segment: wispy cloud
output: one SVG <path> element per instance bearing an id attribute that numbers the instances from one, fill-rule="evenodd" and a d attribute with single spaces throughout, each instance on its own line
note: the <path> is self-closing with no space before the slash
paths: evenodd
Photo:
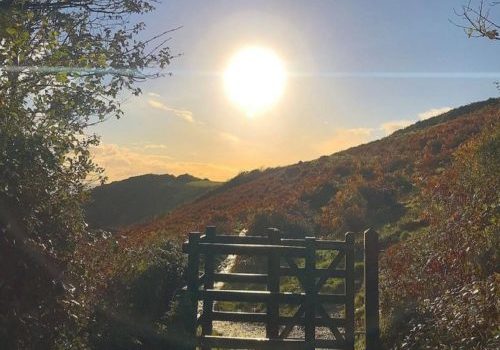
<path id="1" fill-rule="evenodd" d="M 94 160 L 101 166 L 105 168 L 105 172 L 110 181 L 120 180 L 130 177 L 149 173 L 162 174 L 167 173 L 177 175 L 187 173 L 203 178 L 207 177 L 213 180 L 224 180 L 234 176 L 239 172 L 239 169 L 206 162 L 198 162 L 182 161 L 176 160 L 169 155 L 155 154 L 150 154 L 151 148 L 145 145 L 141 148 L 135 146 L 132 148 L 115 144 L 102 144 L 92 149 Z"/>
<path id="2" fill-rule="evenodd" d="M 451 110 L 453 108 L 449 107 L 443 107 L 439 108 L 433 108 L 424 112 L 418 114 L 418 118 L 421 120 L 423 120 L 442 114 L 447 112 Z"/>
<path id="3" fill-rule="evenodd" d="M 368 128 L 353 128 L 347 129 L 343 128 L 341 129 L 336 129 L 333 136 L 329 139 L 315 146 L 315 148 L 323 154 L 329 154 L 349 148 L 369 141 L 374 138 L 374 129 Z"/>
<path id="4" fill-rule="evenodd" d="M 168 149 L 166 145 L 162 144 L 146 144 L 142 147 L 146 150 L 166 150 Z"/>
<path id="5" fill-rule="evenodd" d="M 148 96 L 159 98 L 161 98 L 161 95 L 156 93 L 150 92 L 149 91 Z"/>
<path id="6" fill-rule="evenodd" d="M 398 120 L 396 121 L 387 122 L 382 124 L 381 123 L 380 129 L 384 131 L 386 135 L 392 134 L 395 131 L 401 129 L 414 123 L 414 121 L 410 120 Z"/>
<path id="7" fill-rule="evenodd" d="M 194 121 L 193 113 L 192 112 L 188 110 L 175 108 L 168 106 L 164 103 L 154 99 L 148 99 L 148 105 L 153 108 L 165 111 L 170 112 L 176 116 L 181 118 L 188 122 L 193 123 Z"/>
<path id="8" fill-rule="evenodd" d="M 315 149 L 323 154 L 328 154 L 349 148 L 373 140 L 381 132 L 388 136 L 397 130 L 404 128 L 418 121 L 430 118 L 441 114 L 450 111 L 452 107 L 441 107 L 439 108 L 433 108 L 417 114 L 417 118 L 413 119 L 406 119 L 391 121 L 383 123 L 377 128 L 348 128 L 336 129 L 331 138 L 314 146 Z"/>
<path id="9" fill-rule="evenodd" d="M 418 121 L 419 120 L 423 120 L 428 119 L 449 111 L 453 108 L 449 107 L 441 107 L 439 108 L 432 108 L 426 111 L 417 114 L 417 118 L 413 120 L 408 120 L 410 119 L 392 121 L 381 124 L 379 128 L 380 130 L 384 131 L 386 135 L 392 134 L 395 131 L 401 129 L 410 125 Z"/>
<path id="10" fill-rule="evenodd" d="M 233 143 L 238 143 L 242 140 L 236 136 L 230 133 L 221 131 L 218 131 L 218 134 L 221 139 L 225 141 L 229 141 Z"/>

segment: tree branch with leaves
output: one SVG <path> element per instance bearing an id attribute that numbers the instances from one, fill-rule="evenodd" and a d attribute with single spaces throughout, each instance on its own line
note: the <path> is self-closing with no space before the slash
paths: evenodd
<path id="1" fill-rule="evenodd" d="M 75 243 L 88 234 L 81 206 L 92 183 L 103 180 L 103 170 L 92 161 L 91 148 L 99 144 L 99 137 L 88 132 L 88 127 L 112 117 L 122 117 L 121 101 L 127 94 L 140 95 L 140 82 L 164 76 L 164 68 L 175 58 L 167 44 L 174 29 L 166 28 L 163 32 L 144 40 L 145 24 L 137 21 L 138 16 L 154 10 L 155 1 L 135 0 L 2 0 L 0 5 L 0 265 L 5 266 L 0 273 L 1 288 L 0 313 L 0 343 L 7 348 L 55 348 L 56 338 L 60 338 L 62 327 L 70 323 L 76 314 L 68 311 L 67 305 L 72 305 L 76 288 L 68 287 L 70 278 L 78 279 L 82 276 L 70 276 L 66 266 L 72 262 Z"/>

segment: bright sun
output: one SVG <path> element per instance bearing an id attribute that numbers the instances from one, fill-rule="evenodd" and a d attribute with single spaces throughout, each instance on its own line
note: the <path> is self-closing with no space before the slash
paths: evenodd
<path id="1" fill-rule="evenodd" d="M 268 109 L 277 102 L 283 93 L 286 81 L 286 74 L 284 66 L 281 60 L 272 50 L 259 47 L 250 47 L 238 51 L 231 59 L 224 73 L 224 83 L 226 92 L 229 98 L 242 109 L 251 117 Z"/>

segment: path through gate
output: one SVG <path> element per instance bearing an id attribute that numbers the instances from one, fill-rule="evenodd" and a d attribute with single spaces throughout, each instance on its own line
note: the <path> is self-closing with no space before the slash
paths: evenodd
<path id="1" fill-rule="evenodd" d="M 190 300 L 192 320 L 189 330 L 197 340 L 197 346 L 204 350 L 213 348 L 246 349 L 354 349 L 355 334 L 363 333 L 355 330 L 354 314 L 355 280 L 355 241 L 353 233 L 347 233 L 344 241 L 319 240 L 313 237 L 302 239 L 290 239 L 282 237 L 279 230 L 267 229 L 267 236 L 247 236 L 217 235 L 215 227 L 209 226 L 203 236 L 198 232 L 191 232 L 183 250 L 188 254 L 188 279 L 187 292 Z M 379 348 L 378 267 L 378 234 L 372 230 L 364 232 L 364 265 L 366 349 L 374 350 Z M 263 273 L 220 273 L 216 271 L 216 256 L 230 254 L 250 256 L 267 259 L 267 271 Z M 265 324 L 265 337 L 257 338 L 232 337 L 213 334 L 213 321 L 223 321 Z M 221 301 L 265 304 L 265 312 L 249 312 L 217 311 L 213 304 Z M 215 282 L 252 284 L 264 284 L 267 290 L 227 290 L 214 288 Z M 302 291 L 283 292 L 280 281 L 283 277 L 296 277 Z M 324 293 L 323 288 L 330 278 L 341 279 L 344 287 L 342 293 Z M 318 253 L 330 252 L 331 260 L 320 269 L 317 265 Z M 295 307 L 293 314 L 282 314 L 281 308 L 291 305 Z M 329 329 L 328 337 L 318 336 L 317 328 Z M 297 326 L 302 330 L 300 336 L 291 337 L 292 329 Z M 201 261 L 203 266 L 200 272 Z"/>

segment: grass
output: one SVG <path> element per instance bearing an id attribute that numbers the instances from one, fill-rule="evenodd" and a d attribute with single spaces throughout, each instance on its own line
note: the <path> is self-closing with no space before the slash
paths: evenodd
<path id="1" fill-rule="evenodd" d="M 193 181 L 188 183 L 187 185 L 191 187 L 204 188 L 214 188 L 219 186 L 223 183 L 221 182 L 216 182 L 208 180 L 201 180 L 197 181 Z"/>

